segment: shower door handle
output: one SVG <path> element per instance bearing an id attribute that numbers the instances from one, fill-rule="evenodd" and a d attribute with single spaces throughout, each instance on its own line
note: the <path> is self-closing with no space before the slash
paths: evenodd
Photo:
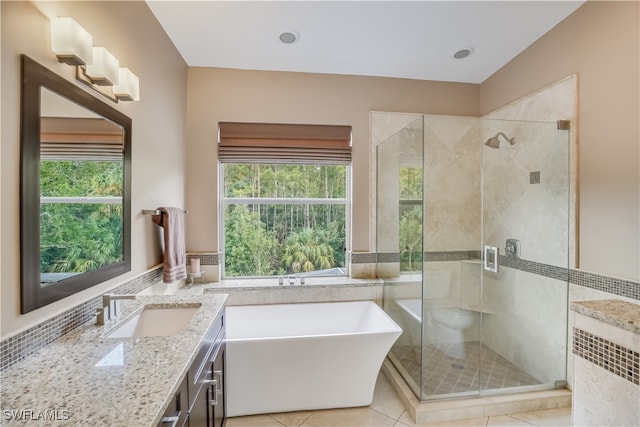
<path id="1" fill-rule="evenodd" d="M 483 264 L 484 270 L 492 272 L 498 272 L 498 248 L 493 246 L 485 245 L 484 248 L 483 260 Z"/>

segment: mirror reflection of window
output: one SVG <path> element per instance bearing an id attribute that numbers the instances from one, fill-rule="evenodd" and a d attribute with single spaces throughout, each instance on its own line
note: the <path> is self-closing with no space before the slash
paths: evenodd
<path id="1" fill-rule="evenodd" d="M 94 270 L 123 260 L 123 161 L 124 133 L 122 127 L 42 87 L 41 91 L 40 180 L 40 256 L 41 286 L 50 285 L 75 275 Z"/>

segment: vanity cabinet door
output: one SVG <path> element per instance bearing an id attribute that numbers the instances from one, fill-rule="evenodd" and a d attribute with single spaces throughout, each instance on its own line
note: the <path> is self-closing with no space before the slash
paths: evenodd
<path id="1" fill-rule="evenodd" d="M 202 387 L 193 402 L 189 416 L 189 427 L 205 427 L 209 426 L 208 421 L 209 416 L 208 411 L 208 395 L 209 395 L 207 387 Z"/>
<path id="2" fill-rule="evenodd" d="M 224 377 L 226 340 L 225 327 L 225 319 L 224 314 L 214 321 L 206 333 L 201 345 L 181 387 L 174 400 L 169 405 L 163 417 L 164 422 L 159 423 L 158 427 L 162 426 L 181 427 L 185 426 L 194 427 L 221 427 L 225 425 L 226 417 L 224 394 Z"/>
<path id="3" fill-rule="evenodd" d="M 223 341 L 213 354 L 213 360 L 207 362 L 207 379 L 195 398 L 190 414 L 189 427 L 223 427 L 226 421 L 226 415 L 224 399 L 224 371 L 225 343 Z"/>

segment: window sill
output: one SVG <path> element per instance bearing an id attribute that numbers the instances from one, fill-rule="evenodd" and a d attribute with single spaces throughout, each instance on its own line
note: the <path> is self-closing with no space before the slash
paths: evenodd
<path id="1" fill-rule="evenodd" d="M 202 284 L 193 284 L 192 289 L 202 289 L 203 292 L 236 291 L 274 290 L 287 289 L 322 288 L 347 287 L 364 287 L 379 286 L 385 283 L 380 279 L 355 279 L 348 277 L 305 277 L 305 284 L 300 284 L 298 278 L 294 284 L 289 284 L 288 277 L 284 277 L 284 281 L 282 285 L 278 285 L 278 276 L 271 278 L 231 279 L 226 279 L 221 281 Z"/>

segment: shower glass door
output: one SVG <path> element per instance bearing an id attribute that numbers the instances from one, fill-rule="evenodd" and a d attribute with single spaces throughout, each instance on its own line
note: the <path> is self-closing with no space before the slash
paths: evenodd
<path id="1" fill-rule="evenodd" d="M 482 120 L 482 234 L 483 256 L 480 312 L 482 317 L 479 353 L 480 365 L 479 385 L 481 392 L 486 394 L 551 387 L 566 380 L 568 279 L 569 250 L 575 235 L 570 229 L 572 213 L 568 130 L 558 130 L 559 123 L 510 121 L 502 120 Z"/>
<path id="2" fill-rule="evenodd" d="M 389 136 L 376 146 L 376 172 L 377 190 L 376 194 L 377 240 L 377 277 L 384 279 L 384 289 L 383 302 L 384 310 L 402 327 L 403 332 L 390 351 L 389 358 L 416 395 L 420 394 L 422 375 L 422 283 L 423 249 L 423 119 L 419 114 L 416 118 L 402 117 L 402 124 L 394 123 Z"/>
<path id="3" fill-rule="evenodd" d="M 421 400 L 477 395 L 480 389 L 479 375 L 480 365 L 480 296 L 481 196 L 481 138 L 480 119 L 469 117 L 426 115 L 424 119 L 424 212 L 424 223 L 423 326 L 423 360 Z"/>

